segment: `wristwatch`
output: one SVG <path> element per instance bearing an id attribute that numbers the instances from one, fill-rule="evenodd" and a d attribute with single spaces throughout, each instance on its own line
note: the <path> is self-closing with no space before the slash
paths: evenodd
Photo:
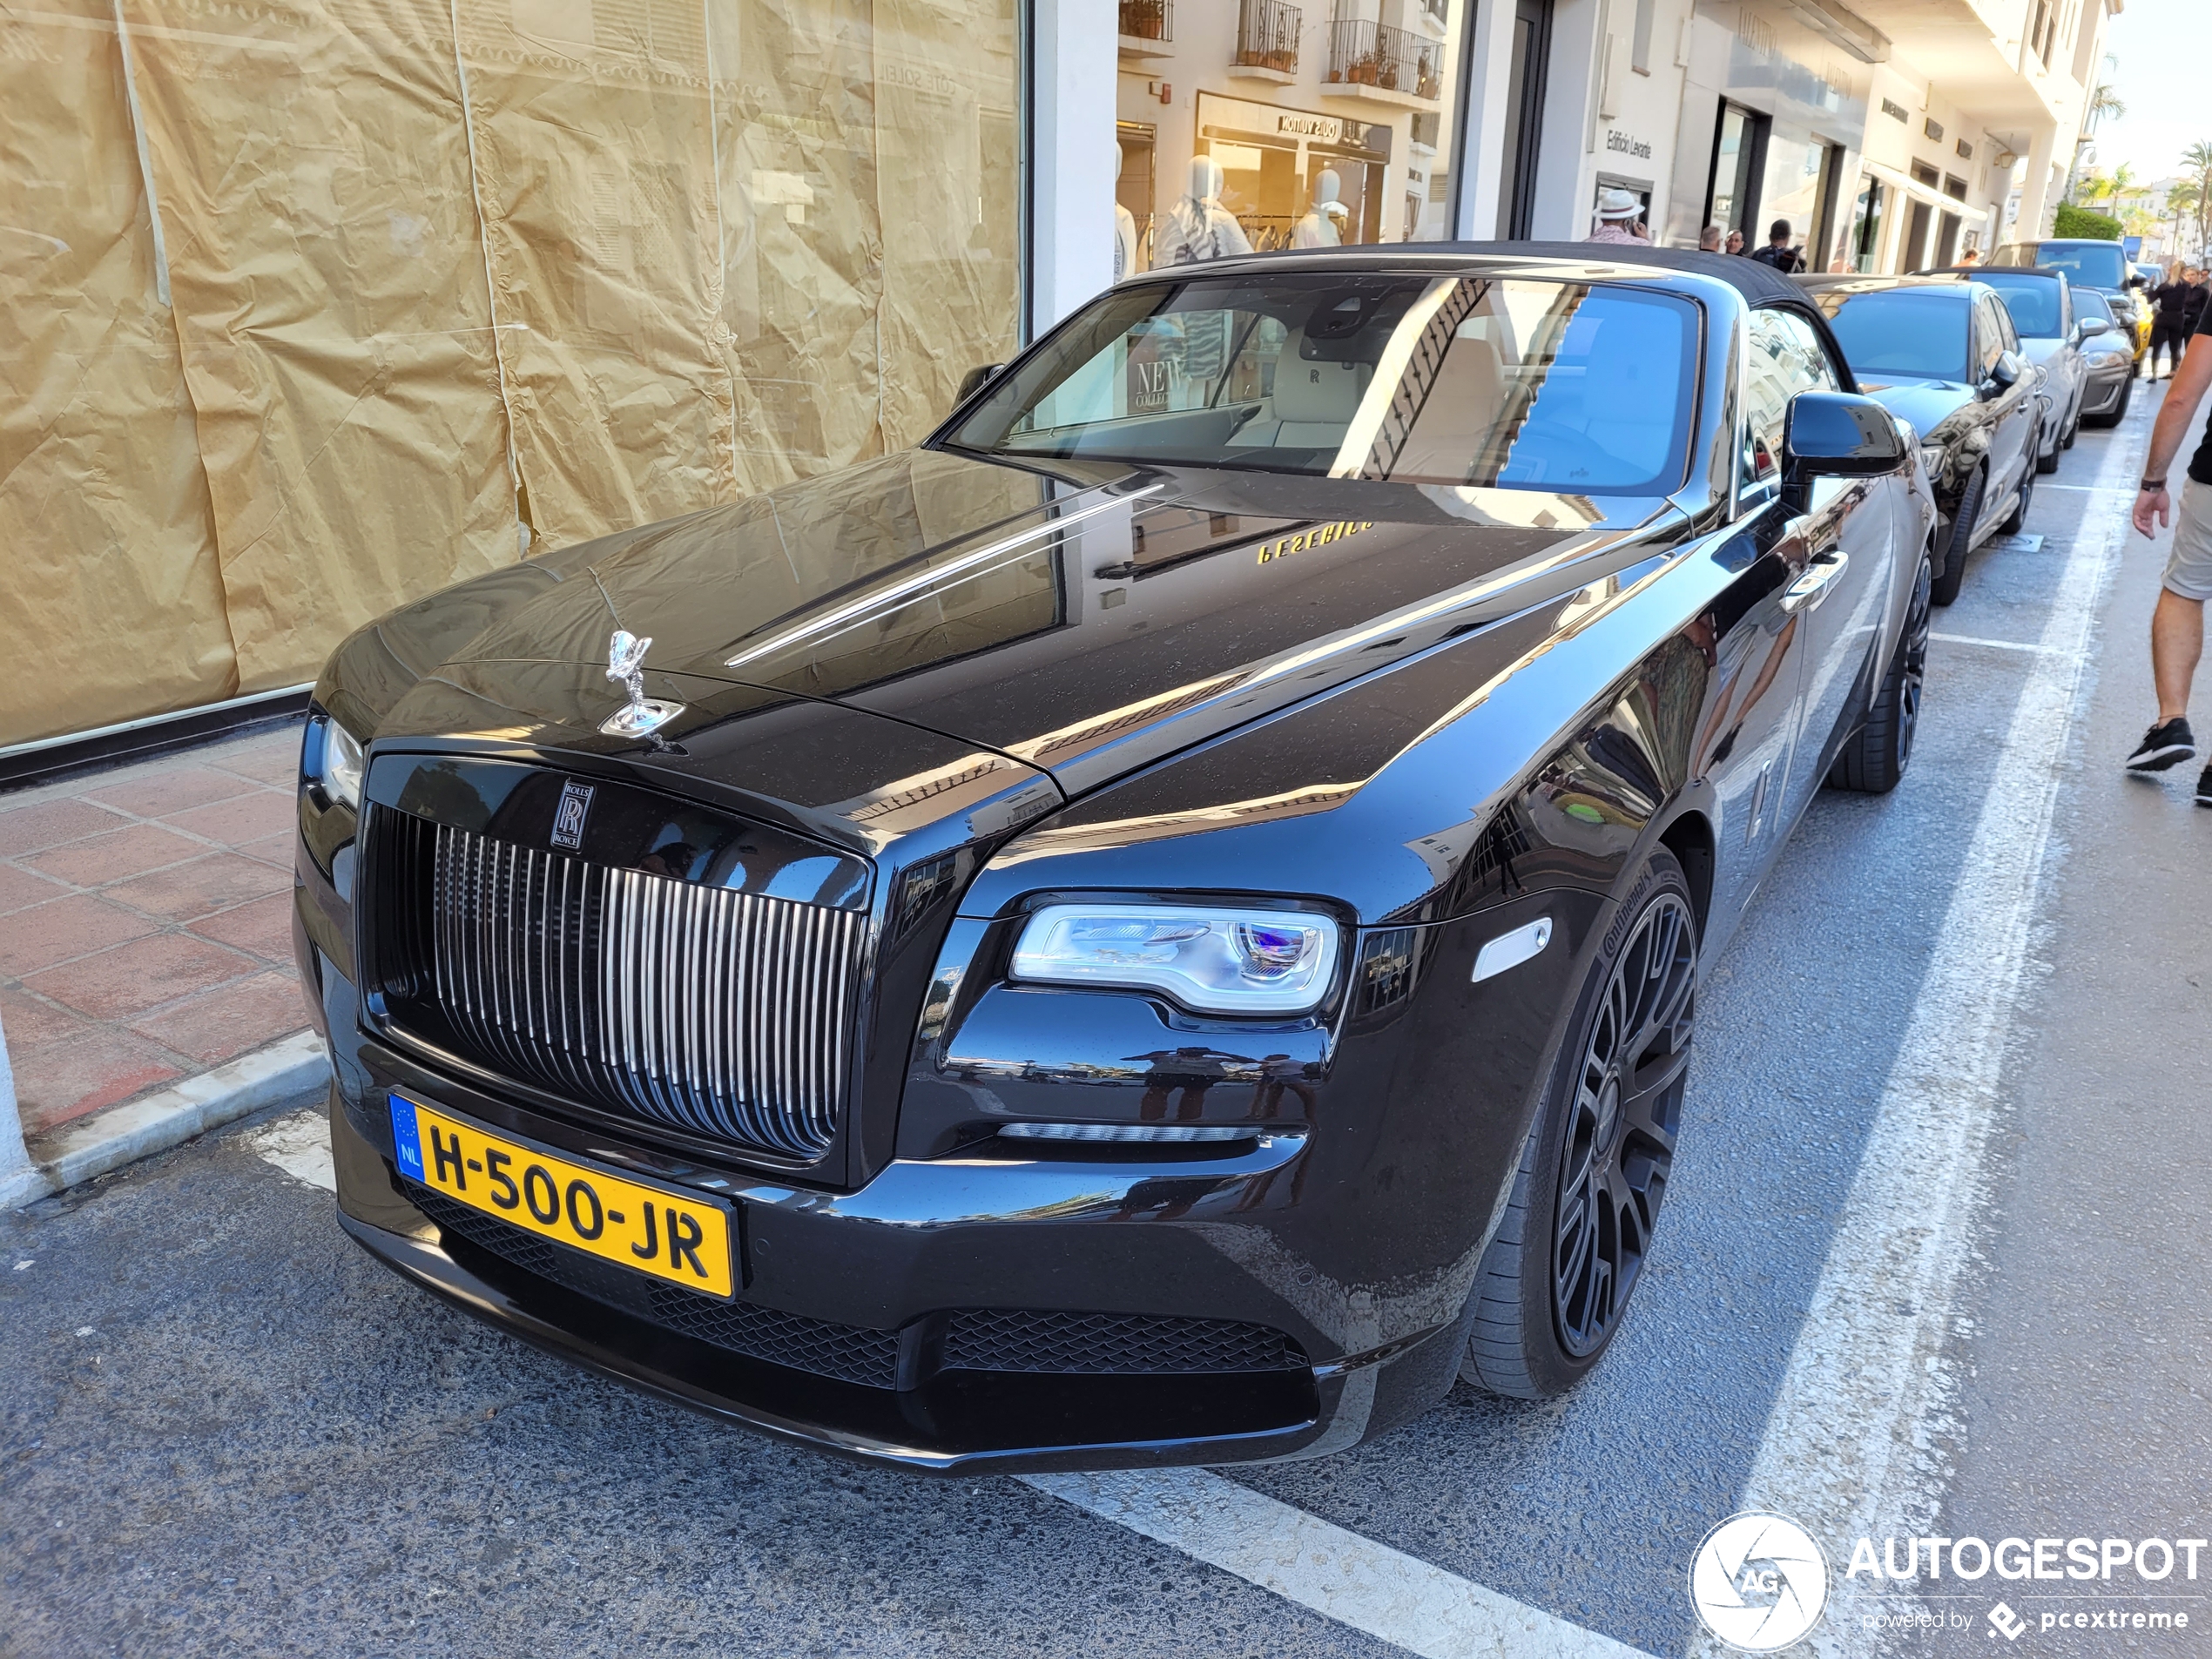
<path id="1" fill-rule="evenodd" d="M 2168 486 L 2168 481 L 2163 478 L 2154 480 L 2146 478 L 2141 480 L 2140 487 L 2141 493 L 2154 493 L 2165 490 Z"/>

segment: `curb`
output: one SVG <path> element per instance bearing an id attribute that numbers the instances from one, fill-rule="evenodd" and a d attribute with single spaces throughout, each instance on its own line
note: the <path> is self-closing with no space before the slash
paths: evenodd
<path id="1" fill-rule="evenodd" d="M 0 1178 L 0 1209 L 13 1210 L 172 1147 L 273 1103 L 322 1088 L 331 1075 L 324 1039 L 311 1030 L 295 1034 L 170 1088 L 102 1110 L 27 1142 L 34 1168 Z"/>

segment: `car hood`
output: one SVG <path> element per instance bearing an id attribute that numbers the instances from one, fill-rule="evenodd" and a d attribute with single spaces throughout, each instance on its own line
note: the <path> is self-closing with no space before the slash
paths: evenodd
<path id="1" fill-rule="evenodd" d="M 1902 380 L 1878 383 L 1862 378 L 1858 382 L 1861 391 L 1874 397 L 1894 415 L 1908 422 L 1923 439 L 1930 436 L 1946 418 L 1977 400 L 1974 388 L 1960 382 L 1944 380 Z"/>
<path id="2" fill-rule="evenodd" d="M 661 765 L 736 741 L 731 723 L 858 731 L 826 708 L 864 716 L 873 735 L 903 728 L 955 773 L 977 752 L 1015 763 L 1001 779 L 1047 777 L 1058 794 L 1074 795 L 1173 752 L 1586 585 L 1642 558 L 1688 521 L 1668 502 L 1099 465 L 1024 467 L 921 449 L 892 455 L 704 513 L 583 544 L 472 582 L 383 619 L 348 644 L 340 694 L 378 735 L 504 732 L 516 741 L 648 756 Z M 597 728 L 625 696 L 604 673 L 610 632 L 651 637 L 644 689 L 687 707 L 650 740 L 605 737 Z"/>

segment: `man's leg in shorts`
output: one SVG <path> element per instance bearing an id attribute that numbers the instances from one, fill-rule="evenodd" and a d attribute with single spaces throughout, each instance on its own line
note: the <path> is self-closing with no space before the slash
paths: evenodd
<path id="1" fill-rule="evenodd" d="M 2154 678 L 2161 721 L 2187 715 L 2191 686 L 2202 651 L 2204 602 L 2212 597 L 2212 489 L 2191 478 L 2184 481 L 2176 506 L 2173 542 L 2151 627 Z"/>

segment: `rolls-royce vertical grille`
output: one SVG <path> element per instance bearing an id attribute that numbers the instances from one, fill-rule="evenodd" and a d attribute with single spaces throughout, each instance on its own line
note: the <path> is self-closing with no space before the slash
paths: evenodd
<path id="1" fill-rule="evenodd" d="M 864 921 L 860 913 L 714 888 L 541 852 L 387 810 L 377 874 L 396 888 L 374 911 L 385 934 L 372 959 L 388 992 L 434 1004 L 451 1041 L 480 1062 L 582 1100 L 776 1154 L 810 1160 L 828 1149 L 840 1120 L 851 1057 Z"/>

